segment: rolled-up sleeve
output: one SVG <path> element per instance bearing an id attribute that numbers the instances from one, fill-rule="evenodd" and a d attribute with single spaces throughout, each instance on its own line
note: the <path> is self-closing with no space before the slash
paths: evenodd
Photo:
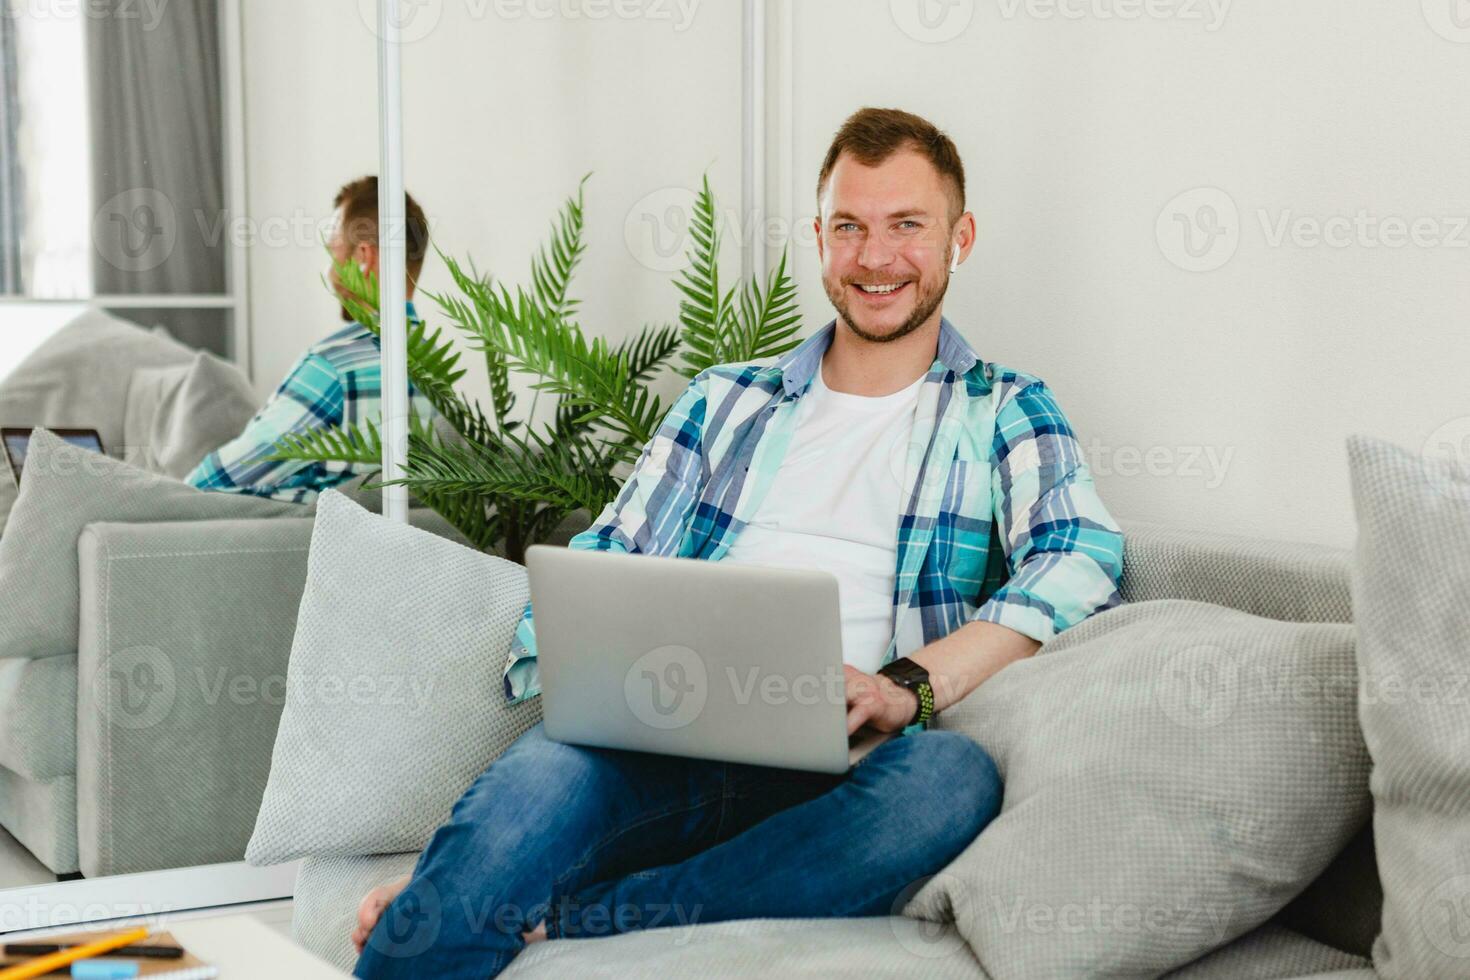
<path id="1" fill-rule="evenodd" d="M 608 504 L 590 527 L 570 540 L 569 549 L 675 556 L 691 523 L 702 483 L 702 441 L 706 402 L 704 374 L 694 379 L 664 418 L 650 441 L 646 444 L 615 500 Z M 535 632 L 531 603 L 527 603 L 513 637 L 504 673 L 504 690 L 509 703 L 519 703 L 540 693 Z"/>
<path id="2" fill-rule="evenodd" d="M 1121 529 L 1102 504 L 1072 428 L 1045 383 L 1033 380 L 1007 400 L 997 414 L 992 493 L 998 530 L 1005 547 L 1009 579 L 977 608 L 972 620 L 1001 624 L 1042 643 L 1093 614 L 1121 603 L 1120 591 L 1124 544 Z"/>
<path id="3" fill-rule="evenodd" d="M 338 371 L 321 357 L 308 353 L 298 361 L 264 407 L 254 416 L 238 436 L 208 454 L 185 478 L 185 482 L 203 490 L 256 495 L 302 503 L 313 499 L 320 490 L 347 478 L 346 465 L 271 459 L 279 442 L 288 435 L 304 435 L 316 430 L 338 426 L 343 422 L 344 390 Z"/>

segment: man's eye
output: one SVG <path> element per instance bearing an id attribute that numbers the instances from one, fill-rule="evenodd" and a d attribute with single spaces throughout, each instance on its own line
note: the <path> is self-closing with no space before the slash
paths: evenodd
<path id="1" fill-rule="evenodd" d="M 907 230 L 917 229 L 919 226 L 918 222 L 910 219 L 905 220 L 900 222 L 900 228 Z"/>
<path id="2" fill-rule="evenodd" d="M 853 223 L 849 222 L 843 222 L 836 227 L 836 230 L 843 231 L 855 230 L 857 226 Z"/>

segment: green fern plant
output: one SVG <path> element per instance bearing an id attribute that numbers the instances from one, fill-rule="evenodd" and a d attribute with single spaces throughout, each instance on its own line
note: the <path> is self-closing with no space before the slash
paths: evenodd
<path id="1" fill-rule="evenodd" d="M 484 359 L 489 379 L 490 411 L 458 390 L 460 356 L 442 330 L 411 321 L 408 333 L 408 369 L 411 382 L 433 406 L 440 421 L 411 417 L 404 477 L 395 481 L 447 519 L 478 548 L 499 550 L 512 560 L 523 561 L 525 547 L 547 537 L 573 511 L 597 513 L 618 493 L 620 472 L 637 457 L 668 409 L 650 387 L 666 367 L 688 378 L 716 364 L 777 356 L 796 346 L 801 324 L 784 254 L 765 278 L 720 290 L 717 212 L 707 176 L 696 196 L 689 227 L 688 265 L 674 282 L 681 296 L 677 324 L 651 324 L 617 345 L 586 334 L 577 320 L 581 302 L 570 293 L 573 276 L 584 255 L 584 179 L 552 223 L 550 240 L 533 255 L 530 285 L 511 288 L 442 253 L 455 290 L 428 295 L 440 312 Z M 370 422 L 285 437 L 273 458 L 379 465 L 382 447 L 378 425 Z M 377 281 L 350 262 L 338 267 L 348 313 L 367 328 L 379 334 Z M 510 373 L 530 374 L 534 391 L 557 397 L 553 419 L 539 427 L 511 417 L 516 404 Z"/>

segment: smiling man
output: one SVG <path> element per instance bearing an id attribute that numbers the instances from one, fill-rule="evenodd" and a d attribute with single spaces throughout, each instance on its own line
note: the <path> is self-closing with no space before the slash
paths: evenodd
<path id="1" fill-rule="evenodd" d="M 363 898 L 356 935 L 359 977 L 495 976 L 530 942 L 676 924 L 760 917 L 895 915 L 906 889 L 950 863 L 999 811 L 1003 786 L 984 748 L 961 733 L 928 728 L 931 718 L 1058 633 L 1119 601 L 1123 537 L 1097 496 L 1073 431 L 1045 383 L 979 357 L 940 312 L 950 278 L 975 245 L 975 217 L 965 210 L 964 170 L 952 141 L 924 119 L 893 109 L 862 109 L 839 129 L 819 172 L 817 234 L 824 287 L 838 317 L 777 363 L 717 365 L 696 377 L 659 427 L 618 496 L 570 547 L 831 571 L 838 579 L 849 734 L 863 725 L 904 736 L 883 743 L 840 776 L 560 744 L 532 727 L 476 780 L 423 852 L 412 875 Z M 505 666 L 505 694 L 513 703 L 538 695 L 534 619 L 528 606 Z M 434 908 L 431 941 L 420 927 Z"/>

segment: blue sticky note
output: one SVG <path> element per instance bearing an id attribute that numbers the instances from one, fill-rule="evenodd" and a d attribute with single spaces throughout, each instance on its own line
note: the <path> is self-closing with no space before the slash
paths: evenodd
<path id="1" fill-rule="evenodd" d="M 140 967 L 136 961 L 99 959 L 77 960 L 71 964 L 71 976 L 76 980 L 128 980 L 138 975 Z"/>

